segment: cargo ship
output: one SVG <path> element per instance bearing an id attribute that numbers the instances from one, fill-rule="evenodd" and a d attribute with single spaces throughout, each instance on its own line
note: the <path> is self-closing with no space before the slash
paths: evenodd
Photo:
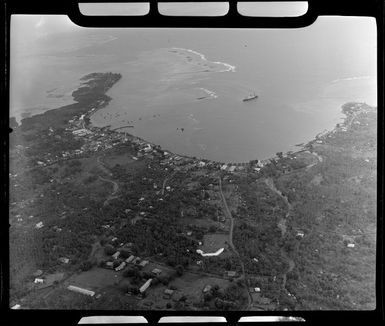
<path id="1" fill-rule="evenodd" d="M 248 97 L 243 99 L 243 102 L 250 101 L 258 98 L 258 94 L 257 96 L 254 92 L 254 94 L 249 96 Z"/>

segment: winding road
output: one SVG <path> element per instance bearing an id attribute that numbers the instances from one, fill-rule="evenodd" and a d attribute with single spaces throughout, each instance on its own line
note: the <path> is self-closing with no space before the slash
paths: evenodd
<path id="1" fill-rule="evenodd" d="M 229 209 L 225 198 L 222 189 L 222 184 L 221 177 L 219 177 L 219 187 L 220 193 L 224 208 L 224 213 L 226 217 L 230 220 L 229 243 L 229 244 L 231 248 L 238 258 L 241 266 L 245 287 L 248 295 L 248 302 L 247 311 L 251 306 L 253 302 L 253 299 L 248 289 L 244 264 L 239 253 L 235 247 L 233 243 L 233 236 L 234 220 L 231 213 L 230 209 Z"/>
<path id="2" fill-rule="evenodd" d="M 100 179 L 105 182 L 111 183 L 113 185 L 113 189 L 112 192 L 104 202 L 103 205 L 106 206 L 108 202 L 109 201 L 115 198 L 117 198 L 116 193 L 118 192 L 119 188 L 119 187 L 118 183 L 112 180 L 104 178 L 105 177 L 99 176 L 99 180 Z M 109 175 L 110 176 L 112 176 L 112 174 L 105 166 L 100 160 L 100 156 L 97 157 L 97 162 L 103 171 Z"/>
<path id="3" fill-rule="evenodd" d="M 281 191 L 277 189 L 272 178 L 268 178 L 264 180 L 266 184 L 270 189 L 281 197 L 286 204 L 288 208 L 285 218 L 283 218 L 279 221 L 278 226 L 280 228 L 281 232 L 281 236 L 284 237 L 286 232 L 286 219 L 290 216 L 292 209 L 292 205 L 288 200 L 288 198 L 284 195 L 283 195 Z M 285 258 L 289 265 L 288 268 L 283 274 L 282 288 L 286 290 L 286 284 L 287 274 L 291 272 L 294 269 L 295 265 L 294 261 L 287 254 L 287 253 L 282 246 L 280 251 L 281 255 Z"/>

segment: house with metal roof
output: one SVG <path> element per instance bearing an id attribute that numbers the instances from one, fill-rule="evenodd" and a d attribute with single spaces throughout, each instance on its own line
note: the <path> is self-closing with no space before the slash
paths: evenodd
<path id="1" fill-rule="evenodd" d="M 78 287 L 77 286 L 69 285 L 67 288 L 68 290 L 79 293 L 90 296 L 94 296 L 95 294 L 95 292 L 93 291 Z"/>
<path id="2" fill-rule="evenodd" d="M 148 260 L 144 260 L 140 262 L 139 265 L 139 266 L 144 267 L 150 262 Z"/>
<path id="3" fill-rule="evenodd" d="M 149 279 L 139 288 L 139 292 L 142 294 L 150 287 L 152 280 L 151 278 Z"/>

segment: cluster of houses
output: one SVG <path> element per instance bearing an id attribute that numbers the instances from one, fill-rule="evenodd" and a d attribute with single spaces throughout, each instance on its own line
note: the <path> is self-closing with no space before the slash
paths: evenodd
<path id="1" fill-rule="evenodd" d="M 231 172 L 231 173 L 237 171 L 235 170 L 241 171 L 245 169 L 245 167 L 243 166 L 229 165 L 225 164 L 220 167 L 220 168 L 222 171 Z"/>
<path id="2" fill-rule="evenodd" d="M 110 268 L 108 269 L 113 269 L 117 272 L 121 271 L 127 267 L 128 265 L 132 265 L 140 267 L 142 269 L 146 267 L 149 263 L 149 261 L 141 258 L 137 256 L 131 255 L 123 261 L 121 261 L 119 265 L 114 268 L 114 263 L 119 260 L 121 253 L 120 251 L 116 251 L 111 257 L 115 260 L 113 261 L 109 261 L 105 262 L 105 267 Z M 153 278 L 149 278 L 139 289 L 139 297 L 143 297 L 145 293 L 150 286 Z M 155 277 L 162 275 L 162 270 L 158 268 L 153 268 L 150 273 Z M 128 289 L 128 293 L 130 294 L 130 289 Z"/>
<path id="3" fill-rule="evenodd" d="M 84 118 L 84 114 L 79 117 L 76 116 L 72 119 L 68 121 L 69 125 L 65 130 L 71 132 L 75 138 L 80 138 L 86 141 L 84 145 L 79 149 L 64 152 L 60 155 L 53 158 L 48 156 L 42 159 L 38 164 L 43 165 L 54 163 L 60 159 L 64 158 L 68 159 L 85 155 L 88 152 L 93 152 L 108 149 L 120 143 L 130 142 L 138 146 L 138 150 L 136 156 L 132 156 L 135 161 L 142 157 L 146 157 L 152 159 L 158 156 L 161 160 L 160 165 L 174 166 L 177 169 L 189 170 L 196 168 L 206 168 L 216 170 L 220 170 L 232 173 L 238 171 L 244 171 L 246 164 L 223 164 L 218 162 L 187 157 L 174 154 L 163 150 L 158 146 L 145 141 L 136 137 L 128 136 L 124 133 L 117 132 L 110 130 L 106 127 L 102 128 L 94 127 L 85 128 Z M 269 160 L 259 161 L 254 168 L 258 172 Z M 50 127 L 50 133 L 53 134 L 53 129 Z M 89 113 L 95 110 L 93 107 Z"/>
<path id="4" fill-rule="evenodd" d="M 121 261 L 119 265 L 114 268 L 114 263 L 118 260 L 120 255 L 120 251 L 116 251 L 111 257 L 115 260 L 113 261 L 108 261 L 104 263 L 106 267 L 111 269 L 115 269 L 115 271 L 120 271 L 124 269 L 128 264 L 130 264 L 143 268 L 149 264 L 149 260 L 143 260 L 139 257 L 133 256 L 135 255 L 130 255 L 128 258 L 123 261 Z"/>
<path id="5" fill-rule="evenodd" d="M 65 130 L 71 132 L 75 138 L 80 138 L 87 141 L 80 149 L 69 151 L 65 151 L 59 155 L 52 157 L 50 153 L 47 153 L 46 157 L 41 158 L 36 164 L 43 166 L 54 163 L 63 158 L 69 159 L 81 156 L 87 153 L 111 148 L 117 144 L 129 141 L 128 137 L 123 133 L 119 133 L 111 131 L 106 128 L 91 127 L 87 129 L 84 125 L 84 119 L 85 115 L 84 114 L 79 117 L 76 116 L 72 119 L 68 121 L 69 125 Z M 49 130 L 49 134 L 53 134 L 54 130 L 50 126 Z M 90 112 L 95 111 L 94 107 Z"/>

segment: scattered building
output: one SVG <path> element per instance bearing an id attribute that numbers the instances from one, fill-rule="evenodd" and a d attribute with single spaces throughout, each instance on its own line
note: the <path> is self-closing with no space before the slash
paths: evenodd
<path id="1" fill-rule="evenodd" d="M 168 299 L 170 299 L 172 296 L 174 292 L 174 290 L 169 289 L 165 289 L 164 292 L 165 297 Z"/>
<path id="2" fill-rule="evenodd" d="M 62 257 L 58 259 L 60 260 L 59 261 L 65 264 L 68 264 L 70 260 L 68 259 L 70 258 Z"/>
<path id="3" fill-rule="evenodd" d="M 254 292 L 258 293 L 262 291 L 261 290 L 259 287 L 255 287 L 254 290 Z"/>
<path id="4" fill-rule="evenodd" d="M 135 258 L 135 256 L 134 255 L 130 255 L 126 260 L 125 262 L 128 263 L 132 262 Z"/>
<path id="5" fill-rule="evenodd" d="M 111 256 L 115 259 L 117 259 L 119 257 L 120 253 L 120 251 L 118 251 L 116 252 Z"/>
<path id="6" fill-rule="evenodd" d="M 139 292 L 142 294 L 145 293 L 145 292 L 149 287 L 151 284 L 152 280 L 151 278 L 149 279 L 139 288 Z"/>
<path id="7" fill-rule="evenodd" d="M 207 285 L 203 288 L 202 292 L 205 293 L 209 292 L 212 288 L 212 286 L 211 285 Z"/>
<path id="8" fill-rule="evenodd" d="M 43 227 L 43 225 L 44 227 L 43 222 L 40 222 L 36 224 L 35 227 L 37 229 L 39 229 Z"/>
<path id="9" fill-rule="evenodd" d="M 230 277 L 236 277 L 236 273 L 237 275 L 236 271 L 227 271 L 227 276 Z"/>
<path id="10" fill-rule="evenodd" d="M 347 246 L 349 248 L 354 248 L 355 246 L 355 244 L 353 243 L 348 243 Z"/>
<path id="11" fill-rule="evenodd" d="M 86 129 L 80 129 L 72 131 L 73 135 L 80 136 L 84 136 L 88 134 L 92 133 L 92 132 Z"/>
<path id="12" fill-rule="evenodd" d="M 304 236 L 304 232 L 300 231 L 298 231 L 296 235 L 298 237 L 299 237 L 303 238 Z"/>
<path id="13" fill-rule="evenodd" d="M 78 287 L 77 286 L 69 285 L 67 288 L 68 290 L 79 293 L 90 296 L 94 296 L 95 294 L 95 292 L 93 291 Z"/>
<path id="14" fill-rule="evenodd" d="M 139 265 L 139 266 L 144 267 L 150 262 L 146 260 L 144 260 L 140 262 Z"/>
<path id="15" fill-rule="evenodd" d="M 11 309 L 16 310 L 20 309 L 21 307 L 21 305 L 19 304 L 15 304 L 15 305 L 11 307 Z"/>
<path id="16" fill-rule="evenodd" d="M 126 265 L 126 262 L 122 262 L 120 265 L 115 268 L 115 271 L 119 271 L 123 269 Z"/>
<path id="17" fill-rule="evenodd" d="M 230 166 L 228 169 L 229 172 L 234 172 L 236 168 L 236 166 Z"/>
<path id="18" fill-rule="evenodd" d="M 113 266 L 113 262 L 109 261 L 106 262 L 106 267 L 111 268 L 112 270 Z"/>
<path id="19" fill-rule="evenodd" d="M 151 144 L 147 144 L 145 148 L 142 150 L 146 153 L 147 153 L 151 151 L 152 149 L 150 145 Z"/>
<path id="20" fill-rule="evenodd" d="M 152 271 L 153 274 L 157 276 L 159 276 L 161 273 L 163 271 L 157 268 L 154 268 Z"/>
<path id="21" fill-rule="evenodd" d="M 44 283 L 44 279 L 40 278 L 35 278 L 34 283 L 37 284 L 43 284 Z"/>

